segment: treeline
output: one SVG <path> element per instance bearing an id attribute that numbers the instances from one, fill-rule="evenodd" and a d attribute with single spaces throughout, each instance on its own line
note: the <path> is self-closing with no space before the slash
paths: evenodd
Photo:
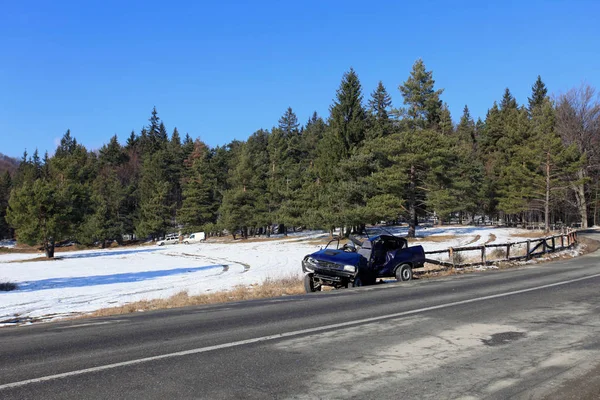
<path id="1" fill-rule="evenodd" d="M 170 135 L 154 109 L 147 125 L 138 133 L 133 131 L 122 146 L 114 135 L 98 152 L 89 151 L 67 131 L 53 156 L 25 153 L 16 172 L 0 179 L 1 236 L 15 233 L 18 239 L 30 243 L 42 243 L 51 257 L 55 242 L 69 238 L 88 244 L 127 237 L 158 237 L 172 231 L 221 233 L 226 230 L 236 235 L 270 234 L 272 225 L 330 229 L 334 227 L 354 228 L 381 221 L 408 221 L 412 236 L 419 218 L 436 216 L 441 223 L 452 217 L 465 221 L 499 219 L 514 223 L 541 222 L 548 228 L 551 223 L 595 223 L 598 214 L 600 107 L 593 89 L 586 85 L 550 100 L 546 86 L 538 76 L 526 105 L 519 105 L 508 88 L 483 119 L 473 120 L 466 105 L 458 123 L 454 124 L 448 108 L 422 60 L 417 60 L 407 79 L 398 87 L 404 104 L 396 109 L 387 90 L 381 82 L 365 102 L 360 80 L 353 68 L 344 74 L 326 119 L 314 114 L 302 125 L 289 107 L 272 129 L 255 131 L 248 139 L 213 148 L 174 129 Z"/>

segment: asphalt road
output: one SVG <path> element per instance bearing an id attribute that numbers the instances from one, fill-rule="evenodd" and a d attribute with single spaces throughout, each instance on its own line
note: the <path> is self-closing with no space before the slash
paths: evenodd
<path id="1" fill-rule="evenodd" d="M 282 298 L 153 312 L 109 318 L 92 319 L 0 329 L 0 399 L 361 399 L 415 399 L 600 398 L 600 251 L 579 258 L 500 271 L 479 273 Z"/>

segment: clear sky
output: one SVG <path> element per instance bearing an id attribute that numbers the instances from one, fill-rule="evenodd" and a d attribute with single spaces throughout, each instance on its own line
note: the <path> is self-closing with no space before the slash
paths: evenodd
<path id="1" fill-rule="evenodd" d="M 133 128 L 137 133 L 146 122 L 154 105 L 170 133 L 174 127 L 213 146 L 225 144 L 234 139 L 244 140 L 257 129 L 274 127 L 288 106 L 292 106 L 303 124 L 314 110 L 325 118 L 343 73 L 353 66 L 362 82 L 366 101 L 380 79 L 387 88 L 396 107 L 403 104 L 397 87 L 406 79 L 415 60 L 420 57 L 434 74 L 437 88 L 444 88 L 443 97 L 457 122 L 466 103 L 474 115 L 483 117 L 494 100 L 500 100 L 505 87 L 509 87 L 519 103 L 525 103 L 538 73 L 554 94 L 586 82 L 600 89 L 600 1 L 367 1 L 110 1 L 0 1 L 0 152 L 18 158 L 25 149 L 52 152 L 68 127 L 74 136 L 89 149 L 97 149 L 115 133 L 123 143 Z"/>

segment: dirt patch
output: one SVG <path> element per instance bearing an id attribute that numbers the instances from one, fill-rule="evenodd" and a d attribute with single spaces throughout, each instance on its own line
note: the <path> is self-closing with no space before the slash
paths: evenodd
<path id="1" fill-rule="evenodd" d="M 498 238 L 493 234 L 489 234 L 488 240 L 484 243 L 487 244 L 492 243 Z"/>

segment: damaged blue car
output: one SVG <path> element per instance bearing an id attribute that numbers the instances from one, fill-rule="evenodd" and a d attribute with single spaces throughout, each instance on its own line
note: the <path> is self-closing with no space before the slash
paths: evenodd
<path id="1" fill-rule="evenodd" d="M 413 268 L 422 267 L 425 261 L 425 254 L 422 246 L 408 246 L 407 240 L 390 234 L 381 234 L 376 236 L 370 237 L 363 241 L 354 236 L 349 237 L 350 241 L 340 247 L 340 237 L 333 238 L 325 248 L 306 256 L 302 262 L 302 269 L 305 274 L 304 279 L 304 285 L 306 292 L 320 291 L 323 286 L 331 286 L 335 288 L 342 288 L 355 287 L 374 284 L 378 278 L 388 278 L 392 277 L 399 281 L 407 281 L 413 278 Z"/>

